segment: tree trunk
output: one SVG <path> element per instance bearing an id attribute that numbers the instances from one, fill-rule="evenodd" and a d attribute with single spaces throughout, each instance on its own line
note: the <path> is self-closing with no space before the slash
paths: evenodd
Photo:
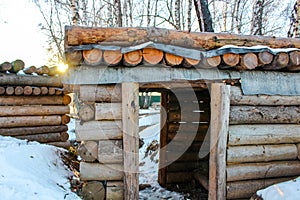
<path id="1" fill-rule="evenodd" d="M 31 135 L 35 134 L 52 133 L 61 132 L 65 132 L 68 130 L 68 126 L 66 125 L 57 125 L 49 126 L 51 125 L 47 125 L 45 126 L 26 127 L 2 128 L 0 130 L 0 135 L 7 136 L 12 136 Z"/>
<path id="2" fill-rule="evenodd" d="M 98 181 L 89 181 L 83 186 L 82 191 L 83 199 L 92 200 L 104 200 L 105 198 L 105 187 L 102 182 Z"/>
<path id="3" fill-rule="evenodd" d="M 123 182 L 117 181 L 107 181 L 106 192 L 106 199 L 109 200 L 120 200 L 124 199 L 124 186 Z"/>
<path id="4" fill-rule="evenodd" d="M 121 52 L 120 51 L 106 50 L 105 50 L 103 54 L 103 58 L 105 63 L 109 66 L 113 66 L 118 65 L 121 61 L 123 56 Z"/>
<path id="5" fill-rule="evenodd" d="M 222 59 L 226 66 L 227 65 L 233 67 L 237 65 L 238 65 L 238 64 L 240 61 L 240 56 L 239 54 L 227 53 L 222 55 Z"/>
<path id="6" fill-rule="evenodd" d="M 93 49 L 89 50 L 84 50 L 82 54 L 84 59 L 84 62 L 88 65 L 92 65 L 92 66 L 100 64 L 102 59 L 102 50 L 98 49 Z"/>
<path id="7" fill-rule="evenodd" d="M 143 55 L 141 50 L 137 50 L 135 51 L 134 51 L 127 53 L 124 54 L 124 65 L 129 66 L 135 66 L 142 62 Z"/>
<path id="8" fill-rule="evenodd" d="M 18 96 L 24 94 L 24 90 L 23 87 L 19 86 L 16 86 L 15 89 L 14 94 Z"/>
<path id="9" fill-rule="evenodd" d="M 19 71 L 24 69 L 25 63 L 21 60 L 18 59 L 16 60 L 11 63 L 12 65 L 12 67 L 9 71 L 9 72 L 14 73 L 20 72 Z"/>
<path id="10" fill-rule="evenodd" d="M 45 115 L 62 115 L 67 114 L 71 111 L 70 110 L 69 106 L 48 106 L 33 105 L 29 106 L 1 106 L 1 109 L 0 116 L 17 116 L 36 115 L 40 116 Z"/>
<path id="11" fill-rule="evenodd" d="M 121 103 L 95 103 L 95 120 L 109 120 L 122 119 L 122 112 Z"/>
<path id="12" fill-rule="evenodd" d="M 8 62 L 5 62 L 1 64 L 0 67 L 0 72 L 4 72 L 8 71 L 12 69 L 12 64 Z"/>
<path id="13" fill-rule="evenodd" d="M 251 70 L 255 69 L 258 65 L 258 61 L 257 56 L 253 53 L 247 53 L 243 55 L 241 55 L 241 57 L 240 66 L 236 66 L 237 69 L 242 70 Z"/>
<path id="14" fill-rule="evenodd" d="M 81 85 L 80 88 L 80 93 L 79 99 L 84 102 L 120 102 L 121 100 L 121 88 L 119 84 L 115 84 L 117 85 L 97 85 L 99 86 L 93 85 Z"/>
<path id="15" fill-rule="evenodd" d="M 143 57 L 145 64 L 155 65 L 161 62 L 163 58 L 164 53 L 163 52 L 163 51 L 153 48 L 144 48 L 143 51 Z"/>
<path id="16" fill-rule="evenodd" d="M 41 143 L 56 142 L 60 142 L 60 141 L 64 142 L 68 140 L 69 136 L 67 132 L 64 132 L 60 133 L 53 133 L 37 134 L 33 135 L 15 136 L 15 137 L 19 139 L 26 139 L 30 141 L 36 141 Z"/>
<path id="17" fill-rule="evenodd" d="M 258 65 L 261 66 L 267 65 L 272 63 L 274 57 L 273 54 L 270 53 L 266 51 L 262 52 L 259 52 L 258 55 Z"/>
<path id="18" fill-rule="evenodd" d="M 208 7 L 208 3 L 207 0 L 194 0 L 194 3 L 197 16 L 199 24 L 200 30 L 202 32 L 214 32 L 212 25 L 212 20 L 210 12 Z"/>
<path id="19" fill-rule="evenodd" d="M 57 96 L 16 96 L 0 96 L 0 105 L 14 105 L 12 106 L 23 105 L 68 105 L 71 101 L 71 100 L 70 96 L 66 95 L 61 96 L 55 95 Z"/>
<path id="20" fill-rule="evenodd" d="M 183 57 L 174 55 L 175 54 L 165 53 L 165 60 L 168 65 L 173 66 L 177 66 L 181 64 L 183 60 Z"/>

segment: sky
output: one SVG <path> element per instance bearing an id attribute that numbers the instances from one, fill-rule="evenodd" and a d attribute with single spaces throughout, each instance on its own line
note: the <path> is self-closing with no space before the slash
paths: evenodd
<path id="1" fill-rule="evenodd" d="M 22 59 L 25 63 L 25 67 L 28 66 L 34 65 L 38 67 L 47 64 L 46 39 L 45 35 L 41 31 L 37 25 L 42 22 L 41 14 L 40 14 L 38 9 L 33 2 L 32 4 L 30 0 L 0 0 L 0 47 L 0 63 L 7 61 L 11 62 L 17 59 Z"/>

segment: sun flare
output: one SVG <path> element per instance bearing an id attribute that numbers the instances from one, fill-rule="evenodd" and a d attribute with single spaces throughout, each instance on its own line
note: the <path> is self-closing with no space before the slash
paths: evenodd
<path id="1" fill-rule="evenodd" d="M 57 66 L 59 71 L 62 73 L 66 71 L 68 67 L 68 65 L 64 63 L 58 63 Z"/>

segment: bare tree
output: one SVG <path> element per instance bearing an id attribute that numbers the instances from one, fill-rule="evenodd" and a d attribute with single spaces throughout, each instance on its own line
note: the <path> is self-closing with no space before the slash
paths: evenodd
<path id="1" fill-rule="evenodd" d="M 200 31 L 205 32 L 203 31 L 210 32 L 214 32 L 214 30 L 212 24 L 212 18 L 208 7 L 208 3 L 207 0 L 194 0 L 194 4 L 196 12 L 198 19 L 200 30 Z"/>
<path id="2" fill-rule="evenodd" d="M 175 21 L 176 27 L 179 31 L 181 29 L 181 25 L 180 12 L 181 14 L 180 9 L 180 0 L 175 0 Z"/>
<path id="3" fill-rule="evenodd" d="M 190 33 L 192 26 L 192 17 L 191 12 L 192 14 L 192 9 L 193 5 L 192 0 L 188 0 L 188 5 L 187 20 L 187 24 L 188 30 Z"/>
<path id="4" fill-rule="evenodd" d="M 252 24 L 251 22 L 251 34 L 256 35 L 262 35 L 263 33 L 263 16 L 264 12 L 265 0 L 255 0 L 253 3 Z"/>

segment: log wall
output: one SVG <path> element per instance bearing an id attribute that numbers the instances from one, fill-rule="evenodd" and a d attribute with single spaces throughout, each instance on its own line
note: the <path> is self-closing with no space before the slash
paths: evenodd
<path id="1" fill-rule="evenodd" d="M 227 199 L 240 199 L 249 198 L 258 190 L 266 187 L 272 184 L 287 180 L 300 175 L 300 169 L 299 152 L 297 147 L 300 141 L 299 136 L 300 127 L 299 122 L 300 116 L 298 111 L 300 105 L 299 96 L 281 96 L 255 95 L 247 96 L 242 94 L 242 89 L 238 86 L 232 86 L 230 100 L 231 104 L 229 120 L 230 124 L 228 132 L 226 177 L 227 187 Z"/>
<path id="2" fill-rule="evenodd" d="M 69 138 L 67 125 L 70 121 L 69 112 L 70 114 L 70 109 L 68 105 L 71 101 L 70 97 L 64 89 L 59 77 L 13 74 L 14 73 L 9 74 L 2 70 L 0 84 L 0 135 L 6 136 L 10 136 L 31 141 L 37 141 L 42 143 L 46 143 L 54 145 L 68 147 L 69 145 L 68 138 Z"/>
<path id="3" fill-rule="evenodd" d="M 80 178 L 88 183 L 84 187 L 84 195 L 88 196 L 90 194 L 88 193 L 97 194 L 97 199 L 124 199 L 124 168 L 123 139 L 122 104 L 122 94 L 120 85 L 81 85 L 79 91 L 79 99 L 80 103 L 79 110 L 79 114 L 80 120 L 76 120 L 76 126 L 75 130 L 76 134 L 76 139 L 80 144 L 77 150 L 82 160 L 80 164 Z M 97 183 L 95 187 L 90 187 L 96 181 Z M 103 192 L 99 193 L 100 189 L 103 188 Z"/>
<path id="4" fill-rule="evenodd" d="M 175 184 L 191 182 L 193 179 L 195 169 L 201 168 L 203 173 L 208 177 L 208 165 L 209 141 L 206 137 L 208 130 L 210 119 L 210 95 L 208 90 L 196 91 L 192 89 L 186 89 L 170 92 L 162 92 L 161 105 L 166 112 L 166 119 L 163 119 L 160 138 L 161 145 L 158 182 L 165 187 L 171 186 Z"/>

